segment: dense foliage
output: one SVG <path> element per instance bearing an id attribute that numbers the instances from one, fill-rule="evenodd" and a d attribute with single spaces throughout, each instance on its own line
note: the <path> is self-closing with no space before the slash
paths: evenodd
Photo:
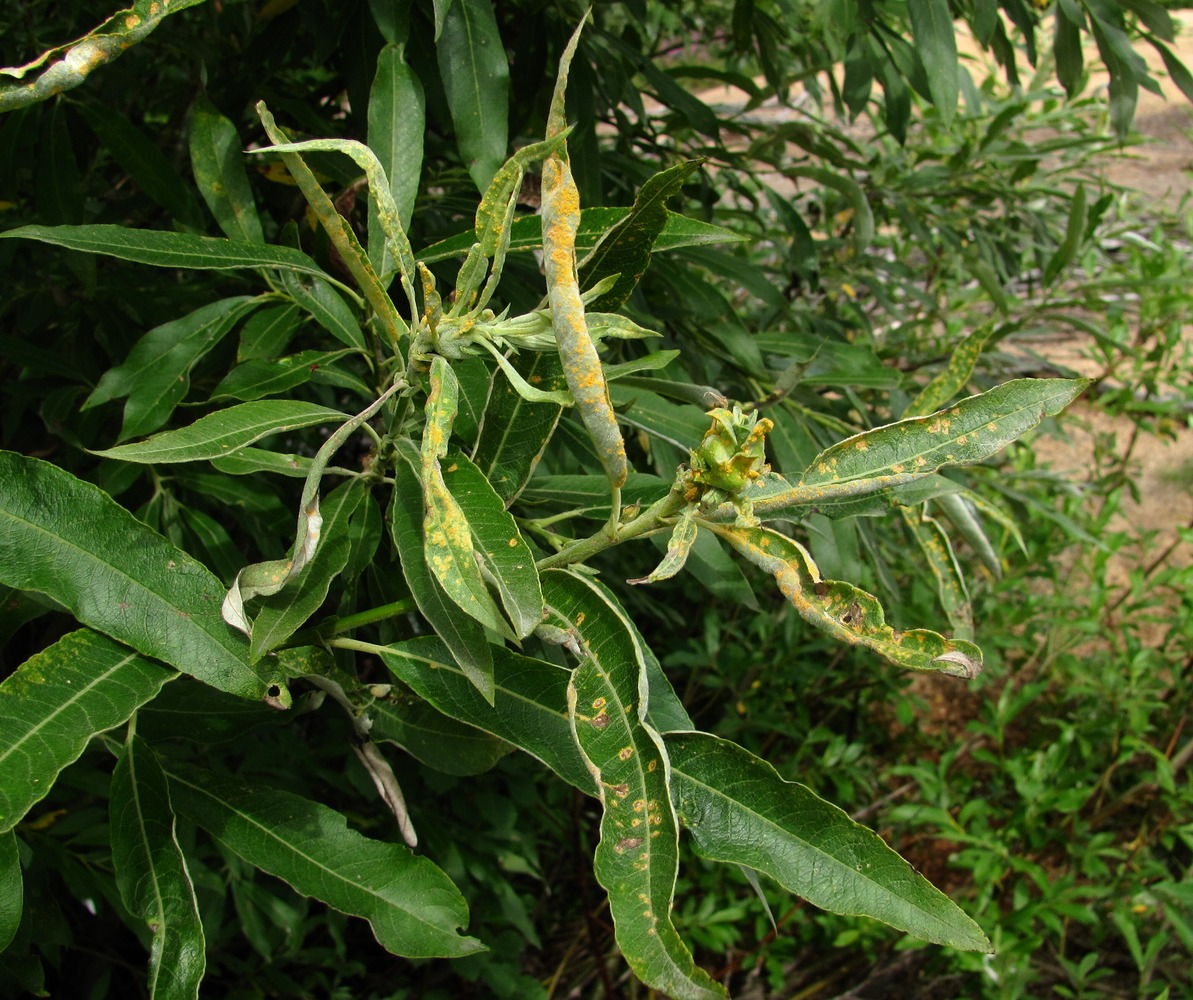
<path id="1" fill-rule="evenodd" d="M 1077 992 L 1098 980 L 1100 902 L 1137 966 L 1140 988 L 1164 990 L 1193 940 L 1185 869 L 1189 844 L 1166 716 L 1187 703 L 1188 640 L 1175 625 L 1161 651 L 1143 650 L 1124 627 L 1128 669 L 1091 678 L 1061 656 L 1039 677 L 1031 622 L 1058 615 L 1043 596 L 1022 603 L 1022 565 L 1050 566 L 1058 544 L 1038 518 L 1098 545 L 1126 483 L 1123 463 L 1099 468 L 1097 512 L 1068 499 L 1011 442 L 1059 412 L 1087 387 L 1073 372 L 1042 371 L 1016 340 L 1056 323 L 1088 330 L 1116 378 L 1106 399 L 1142 423 L 1180 412 L 1151 404 L 1179 349 L 1182 267 L 1132 237 L 1114 260 L 1102 246 L 1128 232 L 1118 198 L 1087 169 L 1112 144 L 1082 92 L 1086 34 L 1110 69 L 1108 123 L 1125 136 L 1139 87 L 1155 85 L 1131 44 L 1142 36 L 1187 91 L 1163 7 L 1069 0 L 1046 12 L 1060 96 L 1036 66 L 1042 11 L 1021 3 L 602 5 L 596 8 L 482 1 L 270 3 L 140 2 L 97 28 L 75 4 L 30 4 L 3 25 L 3 59 L 21 79 L 0 88 L 5 416 L 0 468 L 0 571 L 4 682 L 0 689 L 0 990 L 90 994 L 456 996 L 469 980 L 486 996 L 625 989 L 622 966 L 667 996 L 715 996 L 764 974 L 775 989 L 820 972 L 807 951 L 822 933 L 867 961 L 894 940 L 875 921 L 956 950 L 953 995 L 1023 995 L 1044 928 L 1060 938 L 1057 965 Z M 974 715 L 970 740 L 915 747 L 899 667 L 951 676 L 957 700 L 983 662 L 1002 672 L 1026 658 L 1023 678 Z M 964 880 L 912 852 L 915 868 L 841 810 L 877 800 L 887 779 L 914 782 L 920 799 L 883 820 L 950 839 Z M 1144 754 L 1163 774 L 1129 779 L 1126 799 L 1170 794 L 1170 821 L 1127 856 L 1107 798 Z M 1016 723 L 1040 695 L 1072 703 L 1090 723 L 1047 722 L 1052 744 L 1000 771 L 992 748 L 1043 738 Z M 1153 563 L 1140 594 L 1105 600 L 1188 616 L 1179 569 Z M 1057 882 L 1048 822 L 1064 814 L 1083 869 Z M 957 54 L 956 16 L 1001 67 L 980 79 Z M 773 883 L 834 915 L 783 938 L 797 911 Z M 976 923 L 918 872 L 975 899 Z M 1097 763 L 1097 726 L 1116 732 L 1113 762 Z M 897 764 L 880 775 L 866 760 L 884 742 Z M 945 960 L 919 948 L 904 975 Z M 1083 317 L 1119 295 L 1104 328 Z M 1003 801 L 1032 787 L 1026 814 Z"/>

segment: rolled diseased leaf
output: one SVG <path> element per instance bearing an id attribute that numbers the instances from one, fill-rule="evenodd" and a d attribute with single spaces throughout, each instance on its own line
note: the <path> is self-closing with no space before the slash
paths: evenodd
<path id="1" fill-rule="evenodd" d="M 458 407 L 458 384 L 446 360 L 435 355 L 431 371 L 431 390 L 426 403 L 426 419 L 421 449 L 421 477 L 425 504 L 424 541 L 426 563 L 449 598 L 472 618 L 508 638 L 514 637 L 509 625 L 502 616 L 489 592 L 479 566 L 468 519 L 445 483 L 440 460 L 447 455 L 449 438 Z"/>
<path id="2" fill-rule="evenodd" d="M 697 526 L 692 506 L 683 512 L 673 529 L 664 558 L 652 572 L 644 577 L 626 581 L 632 584 L 646 584 L 673 577 L 683 568 L 697 535 Z"/>
<path id="3" fill-rule="evenodd" d="M 603 467 L 614 489 L 620 489 L 628 474 L 624 443 L 613 409 L 598 354 L 587 326 L 577 273 L 575 243 L 580 217 L 579 194 L 570 170 L 566 148 L 549 156 L 544 164 L 542 190 L 542 218 L 544 263 L 552 322 L 567 381 L 584 424 L 595 445 Z M 564 98 L 569 67 L 579 39 L 578 27 L 563 54 L 548 121 L 547 139 L 556 135 L 564 129 Z"/>
<path id="4" fill-rule="evenodd" d="M 978 646 L 966 641 L 949 639 L 927 629 L 897 630 L 886 623 L 883 608 L 873 596 L 845 582 L 822 579 L 810 554 L 797 542 L 775 531 L 761 527 L 740 527 L 703 522 L 754 564 L 774 576 L 781 591 L 805 620 L 846 643 L 868 647 L 898 666 L 972 679 L 981 671 L 982 655 Z"/>

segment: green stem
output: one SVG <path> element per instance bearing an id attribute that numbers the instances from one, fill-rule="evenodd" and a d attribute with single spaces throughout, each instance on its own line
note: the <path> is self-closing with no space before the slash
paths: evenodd
<path id="1" fill-rule="evenodd" d="M 329 641 L 327 645 L 333 648 L 339 648 L 357 652 L 367 653 L 379 656 L 383 654 L 391 652 L 388 647 L 350 638 L 336 638 Z"/>
<path id="2" fill-rule="evenodd" d="M 680 512 L 687 503 L 680 488 L 674 486 L 669 493 L 635 518 L 617 529 L 615 537 L 606 525 L 594 535 L 574 542 L 560 551 L 537 561 L 536 567 L 540 570 L 583 562 L 607 548 L 625 541 L 640 537 L 660 527 L 664 520 Z"/>
<path id="3" fill-rule="evenodd" d="M 294 634 L 286 645 L 290 648 L 325 641 L 330 637 L 340 635 L 346 632 L 413 611 L 417 607 L 412 597 L 362 611 L 336 620 L 330 632 L 326 632 L 320 627 L 303 630 Z"/>

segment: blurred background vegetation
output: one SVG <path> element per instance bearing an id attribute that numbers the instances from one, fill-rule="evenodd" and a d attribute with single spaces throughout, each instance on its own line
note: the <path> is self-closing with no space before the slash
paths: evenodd
<path id="1" fill-rule="evenodd" d="M 966 602 L 943 607 L 914 525 L 899 516 L 809 521 L 803 526 L 821 568 L 879 594 L 893 620 L 972 630 L 987 656 L 978 681 L 904 676 L 815 632 L 715 550 L 695 554 L 694 572 L 624 597 L 699 727 L 734 739 L 875 828 L 977 919 L 998 949 L 989 957 L 924 946 L 873 922 L 822 914 L 763 884 L 769 914 L 744 876 L 685 857 L 675 918 L 703 964 L 744 997 L 1187 997 L 1193 960 L 1193 725 L 1193 500 L 1190 216 L 1179 171 L 1165 175 L 1132 125 L 1139 89 L 1190 90 L 1167 9 L 1150 1 L 954 2 L 960 53 L 935 50 L 900 2 L 773 0 L 598 3 L 570 80 L 571 154 L 584 205 L 627 205 L 648 176 L 683 159 L 701 159 L 672 207 L 737 231 L 742 242 L 659 254 L 626 309 L 683 351 L 684 378 L 744 400 L 774 396 L 770 461 L 796 472 L 822 447 L 857 429 L 896 418 L 967 337 L 976 354 L 975 392 L 1017 375 L 1083 374 L 1100 379 L 1078 407 L 992 461 L 953 475 L 976 492 L 941 514 L 968 589 Z M 426 103 L 422 171 L 409 232 L 417 250 L 471 227 L 478 161 L 462 156 L 452 48 L 449 3 L 346 0 L 209 0 L 174 16 L 78 88 L 0 116 L 0 223 L 106 223 L 217 233 L 192 180 L 191 119 L 216 113 L 234 124 L 243 148 L 262 141 L 252 108 L 259 99 L 307 135 L 368 138 L 367 100 L 386 39 L 398 42 Z M 458 779 L 405 760 L 398 771 L 426 850 L 464 890 L 487 953 L 451 963 L 395 960 L 356 922 L 304 900 L 206 841 L 185 845 L 208 925 L 210 997 L 633 997 L 591 869 L 593 806 L 518 754 L 479 779 Z M 0 244 L 3 447 L 49 458 L 100 485 L 229 580 L 241 555 L 285 542 L 291 485 L 183 474 L 167 479 L 97 461 L 82 450 L 111 443 L 119 411 L 79 405 L 145 330 L 244 286 L 237 276 L 173 274 L 7 240 Z M 19 939 L 0 961 L 0 995 L 135 996 L 143 988 L 143 946 L 121 922 L 98 823 L 109 763 L 99 754 L 73 767 L 21 834 L 38 842 Z M 572 3 L 506 0 L 491 6 L 510 81 L 500 112 L 510 148 L 541 135 L 557 58 L 583 8 Z M 302 781 L 371 830 L 385 820 L 358 813 L 367 775 L 320 769 L 320 743 L 344 736 L 297 722 L 203 748 L 204 759 L 279 782 Z M 0 12 L 0 65 L 16 66 L 95 27 L 94 4 L 29 0 Z M 255 166 L 250 179 L 270 240 L 294 240 L 328 258 L 285 175 Z M 15 601 L 4 608 L 0 669 L 11 670 L 64 624 Z M 346 159 L 311 157 L 344 215 L 364 233 L 365 197 Z M 631 444 L 637 466 L 670 477 L 685 453 L 644 437 Z M 537 267 L 521 258 L 501 290 L 520 309 L 538 301 Z M 1186 110 L 1150 107 L 1169 146 L 1188 150 Z M 698 440 L 680 408 L 657 407 L 627 420 L 675 421 L 677 440 Z M 209 522 L 217 505 L 233 550 L 214 542 Z M 206 399 L 215 383 L 200 364 L 191 400 Z M 609 579 L 632 575 L 616 553 L 602 564 Z M 1133 191 L 1140 164 L 1152 174 L 1148 192 Z M 455 0 L 457 12 L 491 8 L 486 0 Z"/>

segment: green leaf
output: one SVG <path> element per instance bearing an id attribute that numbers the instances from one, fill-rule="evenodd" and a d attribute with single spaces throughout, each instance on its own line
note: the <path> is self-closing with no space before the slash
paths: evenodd
<path id="1" fill-rule="evenodd" d="M 106 150 L 111 154 L 148 197 L 168 211 L 178 223 L 195 230 L 204 229 L 202 213 L 190 189 L 182 180 L 173 164 L 149 137 L 125 116 L 100 103 L 80 104 L 80 110 Z"/>
<path id="2" fill-rule="evenodd" d="M 1084 184 L 1078 183 L 1072 197 L 1064 238 L 1047 262 L 1042 279 L 1042 283 L 1046 288 L 1053 283 L 1075 258 L 1085 237 L 1088 214 Z"/>
<path id="3" fill-rule="evenodd" d="M 400 558 L 402 573 L 420 612 L 451 651 L 470 681 L 490 704 L 493 697 L 493 648 L 488 641 L 484 627 L 472 617 L 465 615 L 445 593 L 426 562 L 423 532 L 424 507 L 421 481 L 406 461 L 399 460 L 394 467 L 395 486 L 390 518 L 392 538 Z"/>
<path id="4" fill-rule="evenodd" d="M 256 359 L 243 363 L 228 373 L 212 391 L 210 399 L 230 398 L 247 401 L 284 393 L 311 380 L 316 373 L 352 351 L 346 350 L 328 352 L 309 350 L 295 355 L 274 360 Z"/>
<path id="5" fill-rule="evenodd" d="M 39 216 L 54 223 L 77 224 L 85 217 L 82 177 L 74 150 L 67 121 L 67 105 L 60 101 L 48 107 L 42 117 L 42 125 L 38 154 L 39 166 L 35 178 L 35 187 Z"/>
<path id="6" fill-rule="evenodd" d="M 356 318 L 349 307 L 329 283 L 321 279 L 304 278 L 294 274 L 282 274 L 282 286 L 287 294 L 335 338 L 348 347 L 363 352 L 367 351 L 367 342 Z"/>
<path id="7" fill-rule="evenodd" d="M 684 182 L 701 164 L 703 160 L 690 160 L 657 173 L 642 185 L 628 214 L 608 232 L 580 265 L 580 283 L 582 288 L 591 288 L 608 276 L 619 275 L 614 287 L 588 306 L 589 310 L 614 312 L 627 300 L 649 265 L 652 249 L 668 218 L 665 202 L 681 190 Z"/>
<path id="8" fill-rule="evenodd" d="M 302 401 L 280 400 L 246 402 L 208 415 L 181 429 L 162 432 L 141 442 L 92 452 L 98 456 L 145 464 L 189 462 L 223 457 L 272 434 L 291 431 L 319 424 L 344 421 L 346 415 L 338 411 Z"/>
<path id="9" fill-rule="evenodd" d="M 422 172 L 425 119 L 425 104 L 421 82 L 404 58 L 404 45 L 390 43 L 383 47 L 377 58 L 377 67 L 369 97 L 367 143 L 377 156 L 383 166 L 403 229 L 409 229 Z M 371 206 L 369 214 L 369 256 L 380 275 L 392 273 L 396 265 L 385 257 L 385 235 L 381 228 L 375 205 Z"/>
<path id="10" fill-rule="evenodd" d="M 142 740 L 132 736 L 126 744 L 113 772 L 110 795 L 112 862 L 121 897 L 130 912 L 144 920 L 153 933 L 148 976 L 148 994 L 155 1000 L 196 1000 L 206 967 L 204 935 L 190 874 L 174 832 L 174 818 L 166 778 L 151 748 Z"/>
<path id="11" fill-rule="evenodd" d="M 427 399 L 421 451 L 421 478 L 424 501 L 424 520 L 423 531 L 426 562 L 446 594 L 468 615 L 487 627 L 511 638 L 510 630 L 490 595 L 477 561 L 471 527 L 463 510 L 446 487 L 441 460 L 448 454 L 447 443 L 458 406 L 458 385 L 446 360 L 436 354 L 431 367 L 431 389 Z"/>
<path id="12" fill-rule="evenodd" d="M 456 142 L 465 165 L 480 192 L 484 192 L 505 160 L 508 143 L 509 92 L 509 65 L 490 0 L 454 0 L 443 19 L 436 41 L 436 51 L 442 79 L 456 135 Z"/>
<path id="13" fill-rule="evenodd" d="M 729 741 L 704 733 L 669 733 L 664 740 L 672 762 L 672 791 L 683 825 L 690 830 L 695 853 L 710 860 L 741 864 L 769 875 L 791 892 L 832 913 L 870 916 L 925 940 L 965 950 L 991 951 L 990 943 L 975 923 L 877 836 L 801 784 L 784 781 L 769 764 Z"/>
<path id="14" fill-rule="evenodd" d="M 563 408 L 553 403 L 533 403 L 526 400 L 506 378 L 495 378 L 485 407 L 480 436 L 474 454 L 476 465 L 505 503 L 511 503 L 521 492 L 534 473 L 546 444 L 553 434 Z M 552 352 L 527 351 L 513 360 L 513 365 L 527 382 L 547 391 L 557 391 L 567 388 L 558 356 Z"/>
<path id="15" fill-rule="evenodd" d="M 248 177 L 243 150 L 245 146 L 231 120 L 223 116 L 205 95 L 200 95 L 192 110 L 189 144 L 191 162 L 196 184 L 221 229 L 229 239 L 264 245 L 264 236 Z"/>
<path id="16" fill-rule="evenodd" d="M 567 718 L 567 688 L 570 670 L 499 647 L 493 647 L 493 698 L 487 701 L 439 638 L 423 637 L 394 644 L 378 652 L 390 672 L 442 713 L 508 742 L 537 758 L 570 784 L 589 795 L 596 794 L 593 780 L 572 739 Z"/>
<path id="17" fill-rule="evenodd" d="M 440 712 L 425 701 L 405 696 L 378 700 L 367 711 L 374 723 L 369 734 L 374 740 L 392 742 L 400 746 L 409 754 L 433 769 L 450 775 L 469 776 L 487 772 L 500 760 L 515 749 L 513 745 L 479 729 L 460 722 Z"/>
<path id="18" fill-rule="evenodd" d="M 687 560 L 697 536 L 697 527 L 693 514 L 694 508 L 690 506 L 680 515 L 673 529 L 669 540 L 664 558 L 654 570 L 645 577 L 626 581 L 632 584 L 647 584 L 673 577 L 682 569 Z"/>
<path id="19" fill-rule="evenodd" d="M 1171 80 L 1188 100 L 1193 102 L 1193 75 L 1180 59 L 1165 45 L 1153 40 L 1152 45 L 1160 54 Z"/>
<path id="20" fill-rule="evenodd" d="M 929 569 L 936 582 L 938 597 L 954 635 L 962 639 L 974 640 L 974 628 L 971 602 L 965 579 L 948 535 L 938 521 L 922 511 L 919 516 L 905 508 L 900 511 L 904 521 L 927 561 Z"/>
<path id="21" fill-rule="evenodd" d="M 653 392 L 614 383 L 610 388 L 611 397 L 621 420 L 631 426 L 680 448 L 685 453 L 699 443 L 708 427 L 708 418 L 703 410 L 696 405 L 671 403 Z"/>
<path id="22" fill-rule="evenodd" d="M 232 475 L 250 475 L 262 471 L 269 472 L 293 478 L 307 478 L 312 462 L 311 457 L 294 454 L 282 454 L 251 447 L 245 447 L 231 454 L 211 460 L 213 467 L 222 472 Z"/>
<path id="23" fill-rule="evenodd" d="M 114 399 L 127 397 L 120 440 L 152 432 L 167 421 L 179 402 L 185 398 L 190 386 L 190 374 L 195 365 L 220 342 L 243 317 L 258 306 L 261 300 L 242 296 L 217 301 L 151 330 L 138 341 L 122 364 L 105 372 L 97 386 L 81 407 L 85 410 Z"/>
<path id="24" fill-rule="evenodd" d="M 903 418 L 925 415 L 933 412 L 942 407 L 968 384 L 977 361 L 994 331 L 992 326 L 983 326 L 967 336 L 955 349 L 945 370 L 936 376 L 917 396 L 902 414 Z"/>
<path id="25" fill-rule="evenodd" d="M 1088 379 L 1019 379 L 966 399 L 934 414 L 906 419 L 852 436 L 821 453 L 803 473 L 795 492 L 807 496 L 802 502 L 817 503 L 821 497 L 866 493 L 936 471 L 940 467 L 978 462 L 997 452 L 1048 416 L 1054 415 L 1075 399 L 1089 384 Z"/>
<path id="26" fill-rule="evenodd" d="M 452 449 L 447 455 L 442 470 L 444 484 L 462 511 L 473 537 L 474 551 L 485 573 L 496 587 L 503 606 L 518 638 L 527 637 L 542 622 L 543 600 L 534 558 L 513 517 L 506 510 L 501 498 L 478 467 L 460 451 Z"/>
<path id="27" fill-rule="evenodd" d="M 394 348 L 409 332 L 409 327 L 399 314 L 348 221 L 341 216 L 313 173 L 297 152 L 280 152 L 282 159 L 343 262 L 354 278 L 379 321 L 386 337 Z M 264 127 L 275 146 L 289 146 L 289 137 L 276 123 L 264 102 L 258 102 L 256 109 Z M 320 148 L 339 149 L 347 152 L 346 147 L 358 146 L 367 151 L 363 145 L 333 141 L 330 146 L 321 143 Z M 379 198 L 388 195 L 388 182 L 383 193 L 379 182 L 371 184 L 372 197 Z M 361 163 L 367 174 L 371 170 L 375 173 L 379 166 L 374 156 L 371 162 Z M 400 232 L 387 234 L 391 239 L 402 236 L 395 209 L 392 223 Z M 411 300 L 412 314 L 418 313 Z"/>
<path id="28" fill-rule="evenodd" d="M 897 630 L 887 624 L 882 606 L 873 596 L 846 582 L 822 579 L 813 559 L 803 546 L 786 536 L 767 528 L 713 525 L 703 521 L 753 564 L 774 576 L 781 592 L 806 621 L 841 641 L 870 648 L 898 666 L 971 679 L 980 673 L 982 658 L 981 650 L 968 641 L 948 639 L 928 629 Z"/>
<path id="29" fill-rule="evenodd" d="M 242 362 L 257 359 L 272 359 L 282 354 L 301 326 L 300 312 L 296 303 L 261 308 L 249 318 L 241 329 L 237 360 Z"/>
<path id="30" fill-rule="evenodd" d="M 960 86 L 960 70 L 953 19 L 948 0 L 908 0 L 913 39 L 928 79 L 928 85 L 932 100 L 946 126 L 951 122 L 956 110 Z"/>
<path id="31" fill-rule="evenodd" d="M 670 796 L 668 759 L 659 734 L 645 723 L 647 687 L 645 664 L 624 612 L 612 602 L 609 594 L 562 570 L 543 574 L 544 593 L 557 625 L 575 634 L 579 662 L 568 685 L 568 715 L 574 738 L 595 780 L 602 805 L 601 838 L 594 855 L 595 876 L 608 893 L 618 946 L 636 975 L 651 988 L 672 996 L 712 999 L 726 994 L 700 969 L 670 919 L 678 867 L 678 825 Z"/>
<path id="32" fill-rule="evenodd" d="M 331 491 L 320 505 L 322 524 L 319 544 L 314 554 L 297 575 L 281 592 L 265 598 L 252 624 L 250 659 L 255 661 L 283 643 L 313 615 L 323 603 L 334 580 L 347 564 L 352 539 L 349 522 L 368 495 L 368 487 L 361 479 L 352 479 Z"/>
<path id="33" fill-rule="evenodd" d="M 1078 96 L 1084 72 L 1084 59 L 1082 45 L 1081 25 L 1070 19 L 1064 3 L 1058 3 L 1055 12 L 1055 25 L 1053 47 L 1057 78 L 1070 98 Z M 1078 11 L 1083 22 L 1085 15 Z"/>
<path id="34" fill-rule="evenodd" d="M 655 253 L 693 246 L 701 246 L 746 241 L 748 237 L 723 227 L 689 218 L 666 209 L 666 221 L 652 248 Z M 591 251 L 605 234 L 627 216 L 629 209 L 614 207 L 583 207 L 576 237 L 577 253 L 583 255 Z M 470 230 L 433 244 L 419 254 L 417 259 L 429 264 L 465 254 L 478 240 L 476 230 Z M 524 252 L 542 250 L 541 216 L 533 215 L 515 220 L 511 228 L 509 252 Z"/>
<path id="35" fill-rule="evenodd" d="M 221 270 L 275 268 L 321 277 L 323 273 L 308 255 L 289 247 L 251 244 L 229 240 L 162 231 L 139 230 L 116 225 L 46 226 L 30 225 L 0 233 L 0 239 L 11 238 L 29 239 L 84 252 L 101 254 L 139 263 L 169 268 Z"/>
<path id="36" fill-rule="evenodd" d="M 224 691 L 253 700 L 265 696 L 265 683 L 247 665 L 247 642 L 225 624 L 219 614 L 224 587 L 206 568 L 127 512 L 97 488 L 48 463 L 0 451 L 0 545 L 0 583 L 45 594 L 67 608 L 79 621 Z"/>
<path id="37" fill-rule="evenodd" d="M 441 869 L 403 845 L 370 840 L 349 829 L 342 814 L 297 795 L 172 763 L 168 770 L 171 797 L 178 812 L 201 827 L 250 864 L 285 881 L 301 895 L 315 897 L 338 911 L 367 919 L 380 944 L 394 954 L 412 958 L 457 957 L 482 950 L 481 942 L 456 932 L 468 922 L 467 905 L 461 893 Z"/>
<path id="38" fill-rule="evenodd" d="M 35 804 L 50 792 L 59 773 L 80 757 L 92 737 L 125 722 L 138 707 L 153 699 L 165 683 L 178 675 L 100 634 L 86 629 L 73 632 L 26 661 L 0 684 L 0 832 L 11 830 Z"/>
<path id="39" fill-rule="evenodd" d="M 820 167 L 798 166 L 787 169 L 786 174 L 791 177 L 805 177 L 823 186 L 836 190 L 849 200 L 853 213 L 852 222 L 854 234 L 854 253 L 860 257 L 865 253 L 874 239 L 875 225 L 872 209 L 865 191 L 854 178 L 846 174 Z M 947 0 L 929 0 L 929 2 L 947 2 Z"/>
<path id="40" fill-rule="evenodd" d="M 12 941 L 20 925 L 23 911 L 23 881 L 19 856 L 19 848 L 15 832 L 10 830 L 0 835 L 0 954 L 4 951 Z"/>

